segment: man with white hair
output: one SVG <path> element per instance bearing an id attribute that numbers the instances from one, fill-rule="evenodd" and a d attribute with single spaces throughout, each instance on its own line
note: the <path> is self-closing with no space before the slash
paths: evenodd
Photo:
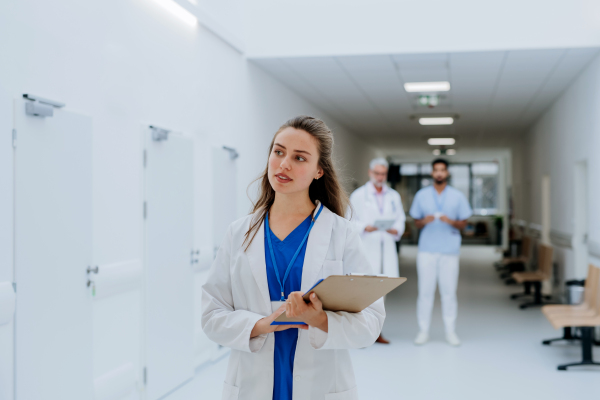
<path id="1" fill-rule="evenodd" d="M 396 242 L 400 240 L 405 228 L 405 215 L 399 193 L 385 184 L 387 179 L 389 164 L 384 158 L 375 158 L 370 163 L 369 174 L 370 180 L 364 185 L 355 190 L 350 197 L 352 208 L 349 218 L 359 227 L 368 258 L 375 273 L 393 277 L 399 277 L 398 256 Z M 377 342 L 386 344 L 390 343 L 380 335 Z"/>

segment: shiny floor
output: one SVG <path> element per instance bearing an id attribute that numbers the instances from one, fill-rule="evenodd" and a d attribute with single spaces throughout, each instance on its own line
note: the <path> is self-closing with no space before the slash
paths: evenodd
<path id="1" fill-rule="evenodd" d="M 401 250 L 401 275 L 408 277 L 409 281 L 387 297 L 386 303 L 387 317 L 383 332 L 384 336 L 391 341 L 390 345 L 375 345 L 366 349 L 351 351 L 361 399 L 475 400 L 516 399 L 555 399 L 600 398 L 600 368 L 580 368 L 566 371 L 556 371 L 556 365 L 581 360 L 581 350 L 579 345 L 559 344 L 550 347 L 541 345 L 542 339 L 560 336 L 560 332 L 553 329 L 538 309 L 518 310 L 518 302 L 509 299 L 509 294 L 520 290 L 515 286 L 503 286 L 491 265 L 499 256 L 492 247 L 466 246 L 462 249 L 460 278 L 458 291 L 459 309 L 457 332 L 463 343 L 459 348 L 450 347 L 445 341 L 438 294 L 434 311 L 430 340 L 425 346 L 417 347 L 412 342 L 417 332 L 415 310 L 417 293 L 415 259 L 416 247 L 404 246 Z M 227 361 L 227 357 L 198 371 L 195 379 L 168 397 L 168 400 L 180 400 L 219 399 Z M 595 359 L 600 361 L 600 348 L 595 348 Z"/>

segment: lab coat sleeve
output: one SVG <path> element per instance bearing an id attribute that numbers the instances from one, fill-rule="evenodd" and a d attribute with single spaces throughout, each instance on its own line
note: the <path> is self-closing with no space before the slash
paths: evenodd
<path id="1" fill-rule="evenodd" d="M 339 312 L 326 311 L 328 319 L 328 333 L 314 327 L 309 327 L 309 341 L 314 349 L 344 349 L 368 347 L 374 343 L 381 331 L 385 318 L 384 299 L 380 299 L 359 313 Z M 355 227 L 350 226 L 346 233 L 346 242 L 343 256 L 344 274 L 353 273 L 374 274 L 366 257 L 360 237 Z"/>
<path id="2" fill-rule="evenodd" d="M 395 235 L 392 235 L 395 241 L 399 241 L 405 229 L 405 224 L 406 218 L 400 195 L 395 192 L 394 195 L 394 201 L 399 210 L 398 212 L 398 216 L 392 228 L 397 230 L 399 232 Z"/>
<path id="3" fill-rule="evenodd" d="M 361 234 L 365 232 L 365 229 L 368 225 L 368 221 L 365 220 L 364 209 L 364 201 L 358 197 L 362 197 L 364 196 L 359 196 L 358 192 L 362 189 L 357 189 L 350 197 L 351 210 L 349 206 L 347 213 L 347 217 L 356 227 Z"/>
<path id="4" fill-rule="evenodd" d="M 212 265 L 207 281 L 202 287 L 202 317 L 201 322 L 204 333 L 213 341 L 223 346 L 246 352 L 258 352 L 266 341 L 267 333 L 250 339 L 251 331 L 258 320 L 265 316 L 245 310 L 235 310 L 233 302 L 230 268 L 231 232 L 230 228 L 223 244 L 219 249 L 217 256 Z"/>

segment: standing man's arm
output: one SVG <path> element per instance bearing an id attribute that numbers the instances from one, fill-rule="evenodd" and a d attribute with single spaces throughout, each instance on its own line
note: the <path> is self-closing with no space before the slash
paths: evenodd
<path id="1" fill-rule="evenodd" d="M 394 202 L 395 206 L 398 211 L 398 216 L 394 224 L 391 228 L 386 231 L 393 235 L 395 241 L 399 241 L 405 229 L 405 224 L 406 218 L 400 196 L 397 192 L 393 192 L 394 197 L 392 201 Z"/>
<path id="2" fill-rule="evenodd" d="M 415 224 L 418 229 L 422 229 L 426 225 L 434 221 L 435 217 L 432 215 L 425 215 L 421 207 L 421 192 L 417 192 L 414 199 L 410 209 L 409 214 L 414 218 Z"/>
<path id="3" fill-rule="evenodd" d="M 353 222 L 358 229 L 359 233 L 367 232 L 371 232 L 378 229 L 368 225 L 364 218 L 365 213 L 364 212 L 365 203 L 364 200 L 364 193 L 361 192 L 366 189 L 364 187 L 356 190 L 351 194 L 350 199 L 351 206 L 352 210 L 348 210 L 347 214 L 347 218 Z"/>
<path id="4" fill-rule="evenodd" d="M 465 228 L 467 224 L 467 220 L 466 219 L 462 220 L 452 220 L 446 216 L 444 215 L 440 217 L 441 221 L 446 223 L 449 224 L 455 228 L 459 230 L 461 230 Z"/>
<path id="5" fill-rule="evenodd" d="M 465 228 L 467 224 L 467 220 L 472 214 L 472 210 L 465 196 L 460 192 L 459 206 L 458 208 L 457 219 L 453 220 L 444 215 L 444 216 L 440 217 L 441 221 L 449 224 L 455 228 L 461 230 Z"/>

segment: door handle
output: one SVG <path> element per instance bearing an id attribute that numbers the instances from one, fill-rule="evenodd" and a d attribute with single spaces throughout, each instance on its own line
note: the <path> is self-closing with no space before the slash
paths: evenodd
<path id="1" fill-rule="evenodd" d="M 88 265 L 87 271 L 86 269 L 87 274 L 93 273 L 98 274 L 99 270 L 99 268 L 100 267 L 96 266 L 93 268 L 89 266 Z"/>

